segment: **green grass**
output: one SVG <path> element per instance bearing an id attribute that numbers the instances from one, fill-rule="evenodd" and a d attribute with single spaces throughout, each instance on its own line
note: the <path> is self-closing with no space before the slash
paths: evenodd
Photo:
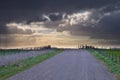
<path id="1" fill-rule="evenodd" d="M 107 64 L 106 65 L 109 69 L 110 71 L 116 75 L 117 79 L 118 80 L 120 80 L 120 64 L 118 64 L 114 61 L 107 57 L 103 56 L 100 52 L 96 50 L 90 49 L 89 51 L 95 56 L 103 62 L 105 63 L 103 64 Z M 108 51 L 110 51 L 109 49 Z"/>
<path id="2" fill-rule="evenodd" d="M 118 56 L 120 56 L 120 50 L 114 50 L 111 49 L 107 50 L 103 50 L 109 54 L 113 54 L 112 53 Z"/>
<path id="3" fill-rule="evenodd" d="M 32 57 L 24 60 L 18 63 L 13 65 L 3 66 L 0 67 L 0 80 L 4 80 L 9 77 L 14 75 L 24 70 L 28 69 L 41 62 L 49 58 L 50 58 L 55 55 L 63 51 L 64 50 L 58 50 L 57 48 L 57 50 L 44 54 L 40 55 L 36 57 Z"/>

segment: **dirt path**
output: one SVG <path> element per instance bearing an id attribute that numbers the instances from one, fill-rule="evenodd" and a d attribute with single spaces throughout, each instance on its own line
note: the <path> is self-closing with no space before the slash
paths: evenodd
<path id="1" fill-rule="evenodd" d="M 66 50 L 60 54 L 57 55 L 52 58 L 41 63 L 35 66 L 28 70 L 27 70 L 15 75 L 16 76 L 11 77 L 8 79 L 6 80 L 115 80 L 114 76 L 110 73 L 106 67 L 99 61 L 87 51 L 85 50 Z"/>

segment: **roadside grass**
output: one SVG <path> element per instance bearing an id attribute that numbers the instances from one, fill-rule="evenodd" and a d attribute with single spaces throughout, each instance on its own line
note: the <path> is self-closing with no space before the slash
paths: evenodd
<path id="1" fill-rule="evenodd" d="M 120 50 L 107 49 L 108 50 L 103 50 L 107 53 L 110 54 L 114 53 L 116 56 L 120 56 Z"/>
<path id="2" fill-rule="evenodd" d="M 106 57 L 101 54 L 99 54 L 101 53 L 96 50 L 90 49 L 87 51 L 89 51 L 100 60 L 106 65 L 107 65 L 108 69 L 114 74 L 115 74 L 115 75 L 117 79 L 118 80 L 120 80 L 120 64 L 118 64 L 114 61 Z"/>
<path id="3" fill-rule="evenodd" d="M 4 80 L 11 76 L 12 76 L 20 72 L 30 68 L 39 63 L 54 56 L 59 53 L 63 51 L 64 50 L 57 49 L 51 52 L 47 52 L 49 53 L 44 54 L 34 57 L 29 58 L 22 61 L 18 63 L 13 65 L 3 66 L 0 67 L 0 80 Z"/>

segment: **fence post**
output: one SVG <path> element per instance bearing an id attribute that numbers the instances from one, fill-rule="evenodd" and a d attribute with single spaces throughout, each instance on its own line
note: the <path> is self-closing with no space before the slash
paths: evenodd
<path id="1" fill-rule="evenodd" d="M 104 52 L 102 52 L 103 56 L 106 57 L 106 53 Z"/>
<path id="2" fill-rule="evenodd" d="M 110 53 L 110 59 L 112 59 L 112 53 Z"/>
<path id="3" fill-rule="evenodd" d="M 120 63 L 120 55 L 119 57 L 119 65 Z"/>
<path id="4" fill-rule="evenodd" d="M 117 64 L 117 55 L 115 53 L 115 61 Z"/>
<path id="5" fill-rule="evenodd" d="M 117 62 L 119 65 L 119 56 L 117 54 Z"/>
<path id="6" fill-rule="evenodd" d="M 110 53 L 108 53 L 108 58 L 110 58 Z"/>
<path id="7" fill-rule="evenodd" d="M 115 54 L 113 52 L 113 61 L 115 61 Z"/>
<path id="8" fill-rule="evenodd" d="M 111 53 L 112 55 L 112 61 L 113 59 L 113 53 Z"/>

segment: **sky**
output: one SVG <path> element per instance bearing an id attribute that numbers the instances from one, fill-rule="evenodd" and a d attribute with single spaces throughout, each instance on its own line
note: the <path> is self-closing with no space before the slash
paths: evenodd
<path id="1" fill-rule="evenodd" d="M 51 45 L 55 47 L 76 47 L 79 45 L 90 45 L 100 47 L 120 47 L 120 35 L 119 37 L 120 31 L 120 0 L 0 0 L 0 48 L 6 48 L 35 47 L 49 45 Z"/>

